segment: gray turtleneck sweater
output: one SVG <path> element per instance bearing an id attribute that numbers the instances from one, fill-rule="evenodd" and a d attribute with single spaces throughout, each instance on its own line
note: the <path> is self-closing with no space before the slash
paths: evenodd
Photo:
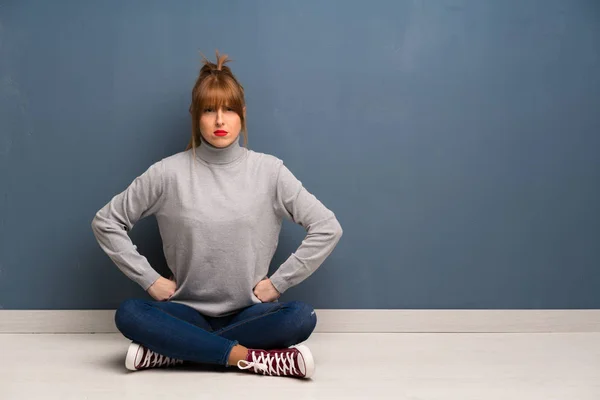
<path id="1" fill-rule="evenodd" d="M 293 221 L 306 229 L 307 234 L 301 245 L 276 271 L 270 278 L 275 288 L 281 293 L 303 281 L 315 271 L 332 252 L 342 236 L 342 229 L 334 213 L 304 188 L 302 184 L 277 157 L 240 147 L 240 136 L 226 148 L 214 147 L 204 140 L 196 150 L 195 161 L 191 149 L 165 158 L 153 164 L 123 191 L 112 198 L 93 218 L 92 229 L 101 248 L 125 275 L 147 290 L 160 276 L 151 266 L 146 258 L 137 251 L 128 234 L 137 221 L 153 214 L 157 219 L 167 265 L 174 275 L 178 287 L 170 301 L 188 305 L 205 315 L 215 317 L 229 315 L 245 307 L 262 302 L 253 294 L 253 287 L 268 275 L 269 266 L 277 246 L 283 218 Z"/>

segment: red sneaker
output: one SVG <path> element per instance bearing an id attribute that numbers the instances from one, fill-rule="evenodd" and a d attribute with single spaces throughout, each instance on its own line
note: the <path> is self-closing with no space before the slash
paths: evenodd
<path id="1" fill-rule="evenodd" d="M 314 360 L 310 349 L 304 345 L 296 345 L 289 348 L 272 350 L 249 349 L 248 354 L 245 360 L 240 360 L 237 364 L 238 368 L 244 370 L 253 368 L 253 372 L 265 375 L 280 376 L 289 376 L 303 378 L 309 378 L 313 375 L 315 368 Z"/>
<path id="2" fill-rule="evenodd" d="M 134 371 L 147 368 L 161 367 L 165 367 L 183 363 L 183 360 L 179 360 L 162 355 L 150 350 L 142 345 L 134 342 L 132 342 L 129 347 L 127 352 L 125 364 L 127 369 Z"/>

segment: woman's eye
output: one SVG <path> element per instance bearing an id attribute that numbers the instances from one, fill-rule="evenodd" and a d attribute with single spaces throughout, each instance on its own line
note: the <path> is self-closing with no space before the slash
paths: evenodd
<path id="1" fill-rule="evenodd" d="M 214 110 L 211 108 L 208 108 L 204 109 L 204 112 L 211 112 Z"/>

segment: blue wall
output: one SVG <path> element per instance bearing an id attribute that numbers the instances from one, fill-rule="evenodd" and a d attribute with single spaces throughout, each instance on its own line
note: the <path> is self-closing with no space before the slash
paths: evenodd
<path id="1" fill-rule="evenodd" d="M 236 60 L 230 65 L 247 90 L 250 148 L 281 157 L 306 187 L 336 213 L 345 233 L 334 253 L 309 279 L 287 292 L 281 300 L 305 300 L 320 308 L 600 308 L 600 3 L 596 1 L 302 1 L 116 1 L 0 1 L 0 307 L 7 309 L 114 309 L 124 298 L 148 296 L 135 284 L 127 279 L 98 247 L 89 225 L 95 213 L 152 163 L 185 148 L 191 131 L 188 110 L 191 90 L 200 66 L 199 50 L 212 58 L 217 48 Z M 139 251 L 163 274 L 167 273 L 155 218 L 141 220 L 130 234 Z M 285 222 L 272 272 L 298 247 L 306 233 L 300 226 Z"/>

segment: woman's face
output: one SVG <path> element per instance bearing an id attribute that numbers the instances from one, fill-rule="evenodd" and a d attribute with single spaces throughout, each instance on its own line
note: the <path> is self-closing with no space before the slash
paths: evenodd
<path id="1" fill-rule="evenodd" d="M 200 120 L 200 130 L 204 139 L 212 145 L 216 147 L 223 148 L 228 146 L 237 139 L 241 130 L 241 120 L 238 114 L 230 108 L 224 106 L 218 109 L 209 108 L 205 108 L 202 112 Z M 244 107 L 243 111 L 245 115 L 246 108 Z"/>

